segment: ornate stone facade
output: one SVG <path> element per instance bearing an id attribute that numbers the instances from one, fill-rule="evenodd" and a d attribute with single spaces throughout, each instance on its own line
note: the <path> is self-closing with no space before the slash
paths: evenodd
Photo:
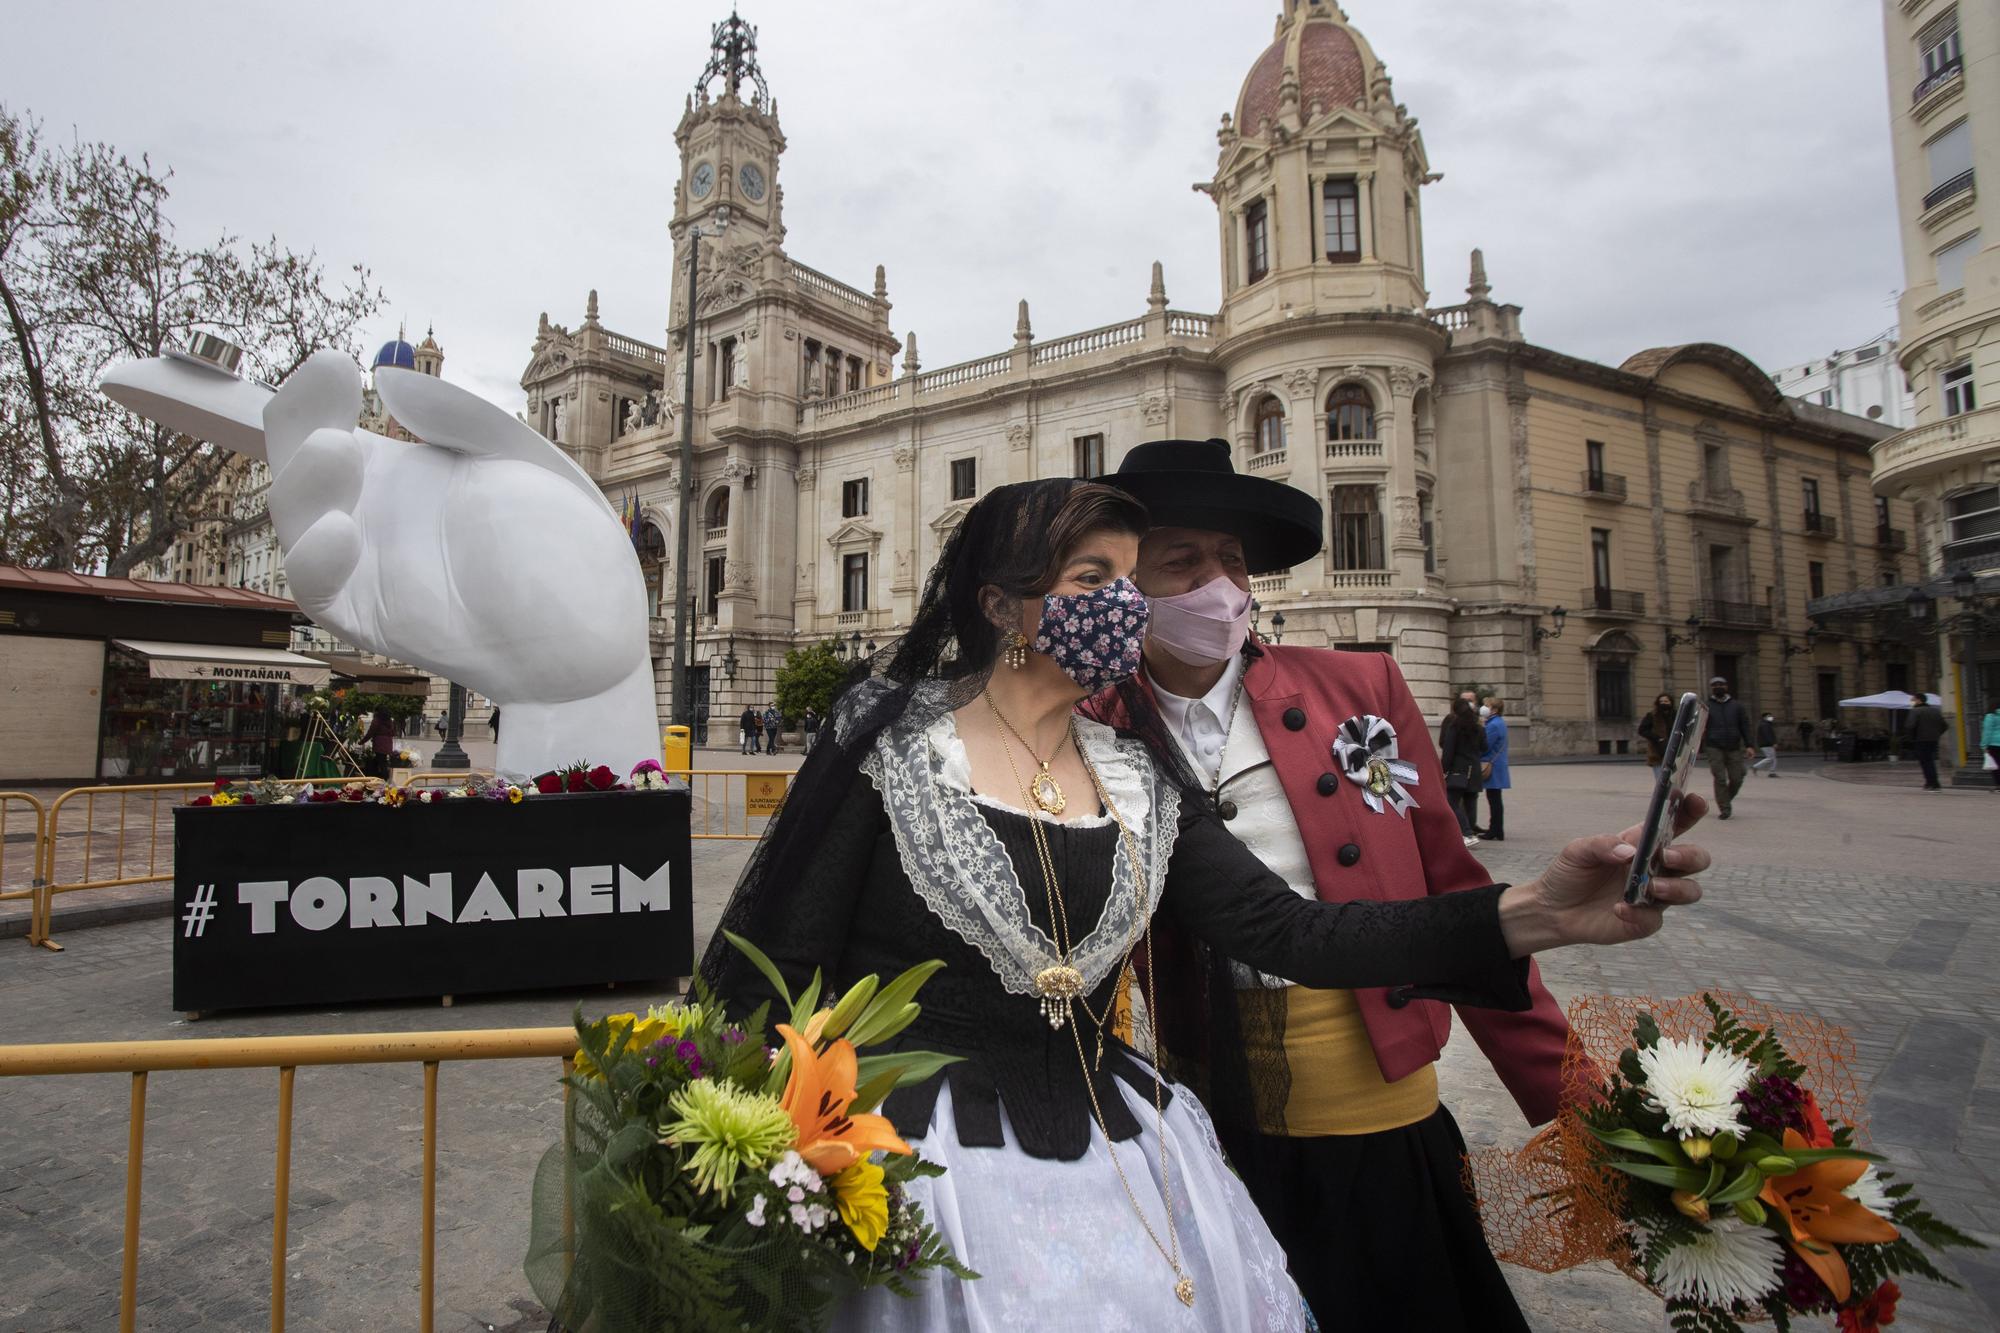
<path id="1" fill-rule="evenodd" d="M 926 571 L 973 497 L 1007 481 L 1114 470 L 1127 449 L 1151 437 L 1223 437 L 1240 468 L 1306 489 L 1327 505 L 1328 548 L 1317 560 L 1255 581 L 1264 618 L 1285 612 L 1284 642 L 1392 650 L 1426 710 L 1437 713 L 1457 686 L 1476 680 L 1509 698 L 1521 752 L 1611 749 L 1630 742 L 1635 700 L 1696 681 L 1714 660 L 1735 660 L 1751 697 L 1791 697 L 1791 669 L 1776 649 L 1754 650 L 1802 614 L 1797 597 L 1756 625 L 1717 624 L 1709 645 L 1665 643 L 1701 605 L 1804 582 L 1807 551 L 1758 482 L 1738 481 L 1755 539 L 1712 537 L 1714 495 L 1686 496 L 1703 423 L 1737 447 L 1768 439 L 1785 469 L 1865 471 L 1871 423 L 1790 403 L 1755 366 L 1720 347 L 1662 349 L 1611 371 L 1525 342 L 1518 306 L 1498 304 L 1477 252 L 1463 305 L 1432 307 L 1424 270 L 1419 194 L 1434 176 L 1420 132 L 1368 44 L 1332 3 L 1290 0 L 1218 133 L 1217 170 L 1200 188 L 1217 206 L 1224 300 L 1215 314 L 1173 310 L 1156 264 L 1142 315 L 1066 337 L 1037 338 L 1024 301 L 1002 351 L 954 366 L 919 368 L 916 334 L 894 335 L 884 269 L 867 292 L 797 263 L 786 250 L 778 105 L 724 42 L 677 128 L 672 325 L 662 348 L 603 330 L 593 297 L 576 334 L 542 321 L 523 380 L 529 420 L 573 453 L 615 500 L 636 498 L 661 550 L 673 552 L 680 497 L 669 479 L 682 419 L 633 420 L 619 405 L 685 382 L 689 232 L 729 220 L 695 265 L 693 355 L 695 692 L 718 718 L 767 699 L 786 649 L 816 639 L 885 646 L 910 619 Z M 1590 490 L 1609 440 L 1616 461 L 1646 478 L 1612 503 Z M 672 578 L 659 563 L 656 643 L 665 716 Z M 1556 605 L 1574 607 L 1565 639 L 1536 638 Z M 1615 592 L 1644 572 L 1659 573 L 1651 598 Z M 1738 563 L 1711 567 L 1711 549 L 1726 546 Z"/>

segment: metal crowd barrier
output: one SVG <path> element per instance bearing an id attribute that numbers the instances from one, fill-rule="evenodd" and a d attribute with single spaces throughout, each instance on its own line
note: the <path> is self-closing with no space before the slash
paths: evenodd
<path id="1" fill-rule="evenodd" d="M 282 1333 L 285 1317 L 285 1284 L 294 1074 L 299 1065 L 422 1062 L 424 1071 L 419 1328 L 425 1333 L 434 1329 L 436 1142 L 438 1074 L 443 1061 L 557 1058 L 568 1075 L 577 1046 L 574 1028 L 509 1029 L 0 1046 L 0 1076 L 64 1075 L 119 1072 L 131 1075 L 119 1329 L 131 1333 L 135 1320 L 147 1078 L 152 1071 L 274 1067 L 279 1074 L 270 1318 L 272 1333 Z M 571 1218 L 565 1210 L 565 1235 Z"/>
<path id="2" fill-rule="evenodd" d="M 37 929 L 41 920 L 47 812 L 41 800 L 28 792 L 0 791 L 0 901 L 28 900 L 30 905 L 30 944 L 41 944 Z M 16 811 L 24 807 L 32 815 L 32 830 L 26 845 L 26 855 L 9 855 L 22 820 Z M 20 868 L 24 860 L 27 868 L 24 875 Z"/>
<path id="3" fill-rule="evenodd" d="M 676 770 L 672 770 L 669 776 L 688 780 L 696 798 L 691 816 L 691 833 L 695 839 L 754 841 L 762 837 L 764 822 L 774 815 L 796 774 L 788 770 Z M 718 779 L 723 786 L 720 803 L 714 798 L 714 785 Z M 751 811 L 753 791 L 759 798 L 759 813 L 753 816 Z M 731 799 L 740 791 L 741 802 Z M 715 818 L 719 803 L 720 819 Z"/>

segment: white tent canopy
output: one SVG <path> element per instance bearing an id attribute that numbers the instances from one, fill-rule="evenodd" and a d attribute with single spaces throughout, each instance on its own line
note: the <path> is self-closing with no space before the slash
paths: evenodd
<path id="1" fill-rule="evenodd" d="M 1941 704 L 1941 696 L 1907 691 L 1891 691 L 1839 700 L 1841 708 L 1909 709 L 1918 698 L 1928 703 Z"/>

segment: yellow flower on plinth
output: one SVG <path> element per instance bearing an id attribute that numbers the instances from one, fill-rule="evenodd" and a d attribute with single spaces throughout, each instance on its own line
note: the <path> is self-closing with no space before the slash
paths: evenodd
<path id="1" fill-rule="evenodd" d="M 510 804 L 518 804 L 524 799 L 524 792 L 520 787 L 510 785 L 507 790 L 507 798 Z"/>
<path id="2" fill-rule="evenodd" d="M 863 1158 L 836 1175 L 829 1182 L 837 1204 L 839 1215 L 863 1248 L 872 1253 L 888 1226 L 888 1202 L 882 1167 Z"/>

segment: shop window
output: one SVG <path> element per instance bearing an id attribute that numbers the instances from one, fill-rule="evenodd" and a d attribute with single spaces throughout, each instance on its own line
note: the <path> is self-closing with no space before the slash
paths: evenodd
<path id="1" fill-rule="evenodd" d="M 1334 178 L 1323 183 L 1325 251 L 1327 259 L 1334 262 L 1357 262 L 1360 258 L 1358 191 L 1357 183 L 1351 178 Z"/>
<path id="2" fill-rule="evenodd" d="M 1327 404 L 1328 438 L 1332 441 L 1377 439 L 1376 426 L 1372 397 L 1364 385 L 1347 383 L 1336 387 L 1329 396 Z"/>
<path id="3" fill-rule="evenodd" d="M 842 579 L 842 612 L 864 612 L 868 605 L 868 556 L 864 553 L 854 553 L 843 556 Z"/>
<path id="4" fill-rule="evenodd" d="M 1282 404 L 1274 397 L 1266 396 L 1259 403 L 1256 410 L 1254 443 L 1255 451 L 1260 454 L 1282 450 L 1285 446 L 1285 414 Z"/>
<path id="5" fill-rule="evenodd" d="M 1247 282 L 1254 283 L 1262 280 L 1269 272 L 1269 229 L 1267 204 L 1260 200 L 1250 204 L 1245 211 L 1245 226 L 1247 273 Z"/>
<path id="6" fill-rule="evenodd" d="M 1089 434 L 1077 437 L 1074 442 L 1074 452 L 1075 476 L 1086 479 L 1101 477 L 1105 472 L 1104 439 L 1103 434 Z"/>
<path id="7" fill-rule="evenodd" d="M 954 501 L 968 500 L 974 498 L 977 492 L 977 460 L 972 458 L 952 460 L 950 467 L 950 498 Z"/>
<path id="8" fill-rule="evenodd" d="M 869 512 L 869 482 L 867 478 L 855 478 L 844 482 L 842 488 L 842 516 L 848 518 L 867 516 Z"/>
<path id="9" fill-rule="evenodd" d="M 1378 487 L 1371 485 L 1339 485 L 1334 488 L 1332 504 L 1334 523 L 1332 548 L 1334 570 L 1378 570 L 1384 568 L 1382 518 L 1379 505 Z"/>

